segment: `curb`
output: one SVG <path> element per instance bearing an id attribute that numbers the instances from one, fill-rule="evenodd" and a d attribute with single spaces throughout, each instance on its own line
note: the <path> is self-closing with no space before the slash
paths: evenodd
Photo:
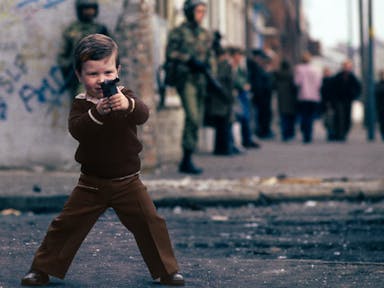
<path id="1" fill-rule="evenodd" d="M 295 201 L 300 202 L 312 200 L 317 201 L 334 200 L 340 201 L 344 200 L 353 201 L 371 200 L 372 201 L 384 199 L 384 180 L 379 179 L 373 180 L 333 180 L 310 178 L 292 178 L 280 179 L 274 178 L 251 178 L 236 180 L 219 180 L 215 179 L 197 180 L 189 178 L 178 180 L 145 180 L 144 182 L 157 208 L 178 206 L 193 209 L 200 209 L 213 206 L 236 207 L 246 205 L 267 205 L 287 201 Z M 6 209 L 13 209 L 25 212 L 30 211 L 37 213 L 50 213 L 60 211 L 68 197 L 68 191 L 62 192 L 57 191 L 56 194 L 47 195 L 41 194 L 14 195 L 0 196 L 0 211 Z"/>

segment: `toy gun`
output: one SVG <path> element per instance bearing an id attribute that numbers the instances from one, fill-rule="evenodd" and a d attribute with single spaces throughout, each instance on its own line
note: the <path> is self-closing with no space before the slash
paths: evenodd
<path id="1" fill-rule="evenodd" d="M 105 81 L 101 83 L 101 88 L 103 92 L 104 97 L 106 97 L 108 98 L 114 95 L 119 92 L 118 91 L 117 88 L 116 83 L 119 82 L 119 78 L 116 78 L 112 80 L 105 80 Z"/>

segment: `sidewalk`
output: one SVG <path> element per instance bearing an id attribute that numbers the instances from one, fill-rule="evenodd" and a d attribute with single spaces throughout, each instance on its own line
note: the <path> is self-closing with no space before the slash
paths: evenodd
<path id="1" fill-rule="evenodd" d="M 263 204 L 274 201 L 320 199 L 351 199 L 380 198 L 384 196 L 384 144 L 379 140 L 367 143 L 365 131 L 355 126 L 347 143 L 329 143 L 325 141 L 318 122 L 318 135 L 313 144 L 303 145 L 298 139 L 290 143 L 282 143 L 278 140 L 262 141 L 262 148 L 257 150 L 248 150 L 244 155 L 229 157 L 218 157 L 205 152 L 196 155 L 196 162 L 204 168 L 204 173 L 196 177 L 178 173 L 176 164 L 165 165 L 154 171 L 143 171 L 142 178 L 157 206 L 229 205 L 234 206 L 248 203 Z M 79 172 L 62 172 L 1 170 L 0 175 L 0 210 L 11 208 L 22 211 L 53 212 L 61 209 L 63 204 L 76 183 Z"/>

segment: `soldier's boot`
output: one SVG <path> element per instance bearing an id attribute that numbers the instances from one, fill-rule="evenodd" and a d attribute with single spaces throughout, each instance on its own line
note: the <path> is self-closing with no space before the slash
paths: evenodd
<path id="1" fill-rule="evenodd" d="M 185 149 L 183 154 L 183 158 L 180 164 L 179 165 L 179 172 L 190 174 L 201 174 L 203 171 L 203 169 L 197 167 L 193 164 L 192 159 L 192 151 L 187 149 Z"/>

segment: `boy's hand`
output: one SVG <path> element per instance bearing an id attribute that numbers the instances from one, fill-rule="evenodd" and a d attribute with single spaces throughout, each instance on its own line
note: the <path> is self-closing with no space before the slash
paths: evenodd
<path id="1" fill-rule="evenodd" d="M 109 103 L 108 98 L 101 98 L 96 107 L 97 110 L 100 115 L 104 115 L 108 114 L 112 111 Z"/>
<path id="2" fill-rule="evenodd" d="M 130 103 L 126 96 L 118 89 L 118 93 L 117 93 L 109 98 L 108 100 L 109 106 L 112 111 L 115 111 L 128 110 Z"/>

